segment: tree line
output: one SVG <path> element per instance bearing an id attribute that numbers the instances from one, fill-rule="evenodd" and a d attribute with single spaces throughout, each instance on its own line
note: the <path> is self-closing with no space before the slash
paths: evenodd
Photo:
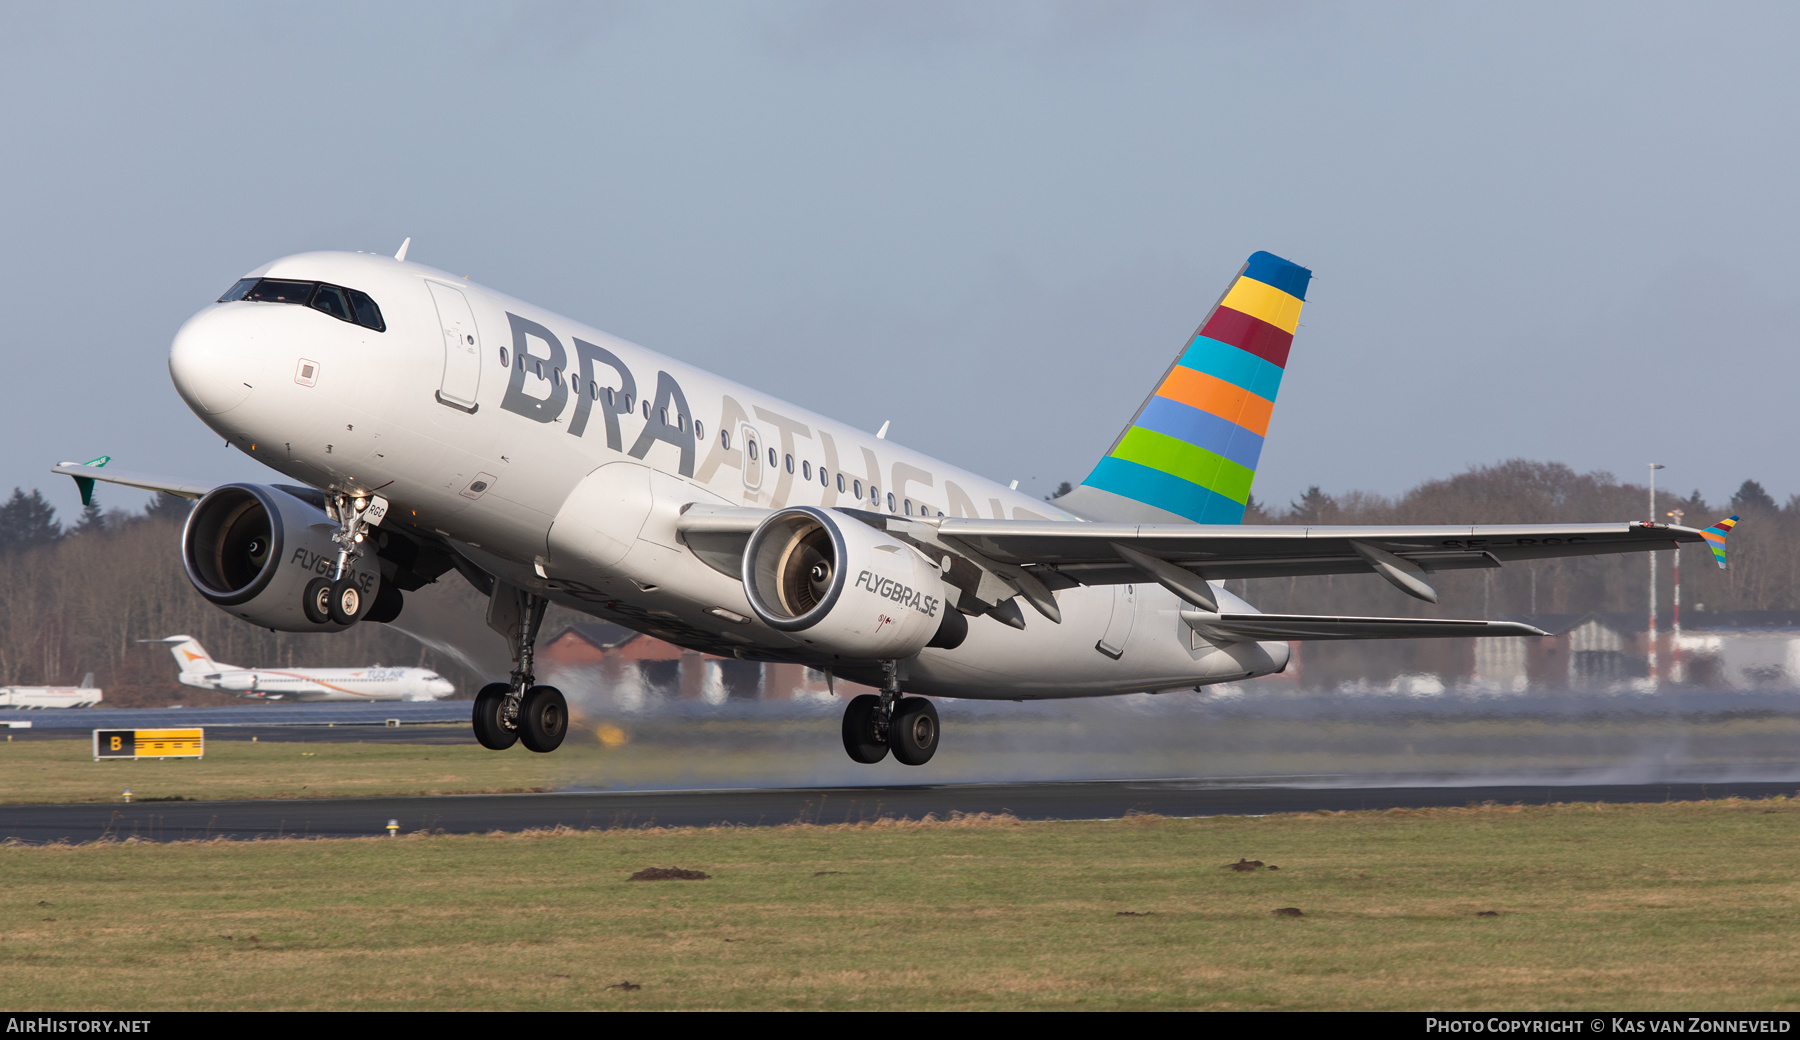
<path id="1" fill-rule="evenodd" d="M 233 698 L 180 686 L 166 646 L 136 642 L 184 633 L 199 639 L 218 660 L 249 666 L 415 665 L 437 669 L 467 693 L 487 679 L 385 625 L 363 624 L 339 634 L 272 633 L 233 618 L 201 598 L 184 575 L 177 543 L 191 502 L 163 494 L 141 512 L 106 511 L 94 503 L 66 527 L 40 493 L 15 489 L 0 516 L 0 685 L 72 684 L 91 670 L 112 704 L 227 703 Z M 1643 553 L 1507 564 L 1498 570 L 1441 572 L 1431 577 L 1441 599 L 1436 606 L 1412 599 L 1372 574 L 1233 581 L 1230 587 L 1267 612 L 1494 618 L 1504 615 L 1647 611 L 1648 567 Z M 1641 520 L 1651 515 L 1647 487 L 1553 463 L 1512 460 L 1425 482 L 1396 498 L 1355 491 L 1330 493 L 1316 486 L 1283 507 L 1252 500 L 1244 522 L 1276 524 L 1371 524 L 1540 523 Z M 1800 606 L 1800 495 L 1780 505 L 1754 480 L 1746 480 L 1726 504 L 1659 490 L 1653 515 L 1660 521 L 1680 509 L 1688 526 L 1703 527 L 1728 514 L 1743 517 L 1727 541 L 1732 568 L 1719 571 L 1705 547 L 1690 547 L 1683 553 L 1683 602 L 1690 619 L 1703 612 L 1790 609 Z M 1311 644 L 1305 650 L 1309 679 L 1449 670 L 1450 641 L 1386 641 L 1360 644 Z M 1659 601 L 1666 613 L 1672 592 L 1668 552 L 1658 571 Z M 577 615 L 560 610 L 545 625 L 546 636 Z M 472 590 L 460 590 L 478 611 Z M 461 583 L 454 571 L 440 581 Z"/>

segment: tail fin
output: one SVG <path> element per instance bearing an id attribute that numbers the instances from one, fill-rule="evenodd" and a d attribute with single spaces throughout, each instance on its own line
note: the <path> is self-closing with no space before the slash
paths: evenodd
<path id="1" fill-rule="evenodd" d="M 1737 515 L 1720 521 L 1716 524 L 1702 530 L 1702 534 L 1705 538 L 1720 568 L 1726 568 L 1727 564 L 1725 549 L 1725 539 L 1740 520 Z"/>
<path id="2" fill-rule="evenodd" d="M 1056 502 L 1074 513 L 1097 520 L 1240 524 L 1312 271 L 1260 250 L 1252 255 L 1148 399 L 1083 484 Z"/>
<path id="3" fill-rule="evenodd" d="M 221 670 L 221 666 L 212 660 L 202 645 L 192 637 L 187 635 L 179 635 L 157 640 L 142 640 L 138 642 L 168 644 L 182 673 L 199 673 L 216 672 Z"/>

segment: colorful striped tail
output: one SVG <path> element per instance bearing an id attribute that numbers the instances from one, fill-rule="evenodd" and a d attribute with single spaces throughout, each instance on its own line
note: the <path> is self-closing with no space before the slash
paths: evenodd
<path id="1" fill-rule="evenodd" d="M 1081 485 L 1056 503 L 1093 520 L 1241 524 L 1255 471 L 1312 272 L 1260 250 L 1254 253 L 1108 453 Z"/>
<path id="2" fill-rule="evenodd" d="M 1704 529 L 1700 532 L 1706 540 L 1720 568 L 1726 568 L 1727 564 L 1725 548 L 1725 539 L 1739 521 L 1739 516 L 1732 516 Z"/>

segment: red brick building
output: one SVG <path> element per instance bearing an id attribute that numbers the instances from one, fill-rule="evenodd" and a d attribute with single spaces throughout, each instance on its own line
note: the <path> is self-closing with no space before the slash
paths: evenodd
<path id="1" fill-rule="evenodd" d="M 615 624 L 595 622 L 571 625 L 538 646 L 537 658 L 544 676 L 585 672 L 624 699 L 705 700 L 716 704 L 725 700 L 779 700 L 827 693 L 825 674 L 801 665 L 752 662 L 701 654 Z M 839 680 L 835 685 L 839 697 L 849 697 L 868 689 Z"/>

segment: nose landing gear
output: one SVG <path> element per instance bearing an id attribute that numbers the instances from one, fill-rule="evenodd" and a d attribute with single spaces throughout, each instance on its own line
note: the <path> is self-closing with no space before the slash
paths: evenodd
<path id="1" fill-rule="evenodd" d="M 350 566 L 363 555 L 361 546 L 367 536 L 369 528 L 380 523 L 388 508 L 388 502 L 380 496 L 334 492 L 328 500 L 328 514 L 339 521 L 339 529 L 332 537 L 339 547 L 336 564 L 330 578 L 318 577 L 307 583 L 303 593 L 302 610 L 307 619 L 316 625 L 331 622 L 345 626 L 355 623 L 366 613 L 367 599 L 363 589 L 356 584 Z"/>
<path id="2" fill-rule="evenodd" d="M 937 750 L 940 728 L 936 707 L 930 700 L 920 697 L 900 697 L 897 665 L 892 661 L 884 662 L 885 680 L 881 695 L 866 694 L 853 698 L 846 708 L 842 726 L 842 737 L 846 752 L 853 761 L 864 764 L 878 763 L 892 752 L 896 760 L 907 765 L 919 766 L 929 762 Z"/>

